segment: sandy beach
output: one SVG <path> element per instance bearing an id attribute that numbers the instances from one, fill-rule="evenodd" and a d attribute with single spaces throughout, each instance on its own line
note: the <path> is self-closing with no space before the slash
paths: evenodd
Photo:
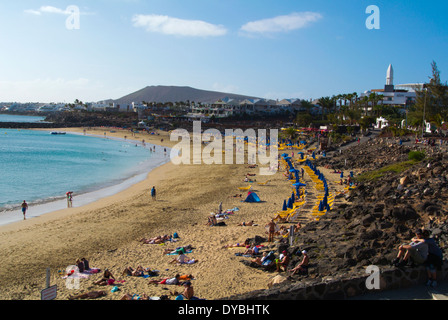
<path id="1" fill-rule="evenodd" d="M 276 274 L 268 273 L 245 266 L 240 260 L 249 258 L 234 255 L 245 250 L 241 248 L 223 249 L 224 245 L 244 242 L 245 238 L 252 238 L 256 235 L 266 237 L 265 225 L 281 208 L 284 200 L 290 196 L 292 189 L 282 170 L 271 176 L 260 176 L 258 168 L 250 168 L 246 165 L 176 165 L 170 162 L 150 172 L 145 180 L 115 195 L 81 207 L 70 208 L 0 227 L 0 250 L 4 253 L 0 269 L 0 300 L 39 300 L 41 292 L 45 287 L 46 268 L 50 268 L 51 278 L 50 285 L 58 285 L 57 299 L 65 300 L 73 295 L 98 290 L 105 290 L 108 294 L 100 299 L 117 300 L 126 293 L 156 297 L 168 294 L 171 289 L 181 291 L 181 287 L 150 284 L 149 279 L 171 278 L 176 274 L 191 274 L 196 278 L 192 282 L 197 297 L 205 299 L 216 299 L 250 291 L 267 288 L 267 283 Z M 67 281 L 57 272 L 75 264 L 76 259 L 86 257 L 92 268 L 109 269 L 115 277 L 120 291 L 111 293 L 112 286 L 102 287 L 93 284 L 101 278 L 102 272 L 80 279 L 79 289 L 67 288 Z M 120 137 L 170 147 L 178 142 L 170 142 L 169 134 L 165 132 L 153 135 L 139 133 L 134 136 L 128 130 L 93 128 L 85 133 Z M 190 265 L 169 264 L 176 256 L 164 254 L 164 250 L 190 245 L 195 249 L 187 256 L 199 261 Z M 221 201 L 223 210 L 239 208 L 229 219 L 224 220 L 227 226 L 211 227 L 205 225 L 210 212 L 217 211 Z M 244 180 L 247 173 L 256 174 L 253 189 L 261 197 L 262 203 L 250 203 L 242 202 L 247 194 L 237 188 L 249 185 Z M 129 266 L 135 268 L 140 265 L 160 272 L 158 277 L 147 278 L 122 275 L 122 271 Z M 174 234 L 180 235 L 176 242 L 165 244 L 142 244 L 139 239 Z M 323 172 L 329 180 L 338 181 L 339 175 Z M 241 222 L 253 220 L 257 226 L 237 226 Z M 155 202 L 150 195 L 152 185 L 158 190 Z M 83 128 L 65 130 L 83 132 Z M 266 185 L 257 185 L 267 180 L 271 181 Z M 242 198 L 231 197 L 242 193 Z M 337 188 L 337 184 L 331 184 L 331 188 Z"/>

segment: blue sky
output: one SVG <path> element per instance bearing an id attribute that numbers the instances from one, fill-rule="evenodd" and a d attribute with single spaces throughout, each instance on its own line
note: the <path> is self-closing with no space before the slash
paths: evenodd
<path id="1" fill-rule="evenodd" d="M 77 98 L 83 101 L 95 101 L 111 98 L 116 99 L 147 86 L 156 85 L 177 85 L 277 99 L 288 98 L 308 99 L 341 93 L 361 92 L 384 86 L 388 64 L 392 64 L 395 71 L 395 83 L 426 82 L 431 73 L 431 61 L 436 60 L 444 82 L 447 78 L 448 27 L 445 16 L 448 11 L 448 2 L 444 0 L 431 1 L 327 0 L 304 1 L 300 0 L 86 0 L 55 1 L 44 0 L 0 1 L 0 101 L 70 102 Z M 369 30 L 365 24 L 370 15 L 365 10 L 370 4 L 379 7 L 380 29 Z M 74 20 L 76 12 L 68 10 L 70 5 L 80 10 L 79 20 Z"/>

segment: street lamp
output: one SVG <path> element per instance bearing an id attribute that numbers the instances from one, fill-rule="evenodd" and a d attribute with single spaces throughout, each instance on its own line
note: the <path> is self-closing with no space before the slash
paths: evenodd
<path id="1" fill-rule="evenodd" d="M 423 140 L 424 131 L 426 126 L 425 123 L 425 116 L 426 106 L 427 90 L 427 85 L 425 84 L 424 83 L 423 88 L 425 91 L 424 105 L 423 118 L 422 134 L 422 138 Z"/>

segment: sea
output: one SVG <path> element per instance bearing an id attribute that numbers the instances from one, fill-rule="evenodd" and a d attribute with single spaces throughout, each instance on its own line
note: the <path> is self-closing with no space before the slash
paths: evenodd
<path id="1" fill-rule="evenodd" d="M 79 133 L 52 134 L 48 131 L 17 129 L 0 129 L 0 225 L 22 220 L 23 216 L 20 210 L 21 204 L 25 199 L 29 206 L 27 214 L 27 219 L 33 218 L 49 212 L 67 208 L 66 192 L 73 192 L 73 207 L 79 207 L 105 197 L 113 195 L 145 179 L 149 171 L 169 161 L 170 150 L 159 146 L 138 141 L 119 139 L 105 135 L 86 135 Z M 43 117 L 15 116 L 1 114 L 0 122 L 24 122 L 28 123 L 44 121 Z M 153 186 L 148 186 L 148 190 Z"/>

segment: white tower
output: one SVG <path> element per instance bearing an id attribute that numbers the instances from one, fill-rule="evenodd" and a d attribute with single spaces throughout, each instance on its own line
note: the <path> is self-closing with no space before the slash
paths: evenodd
<path id="1" fill-rule="evenodd" d="M 394 74 L 392 73 L 394 73 L 392 65 L 390 64 L 387 71 L 386 84 L 387 85 L 393 85 L 393 78 Z"/>

